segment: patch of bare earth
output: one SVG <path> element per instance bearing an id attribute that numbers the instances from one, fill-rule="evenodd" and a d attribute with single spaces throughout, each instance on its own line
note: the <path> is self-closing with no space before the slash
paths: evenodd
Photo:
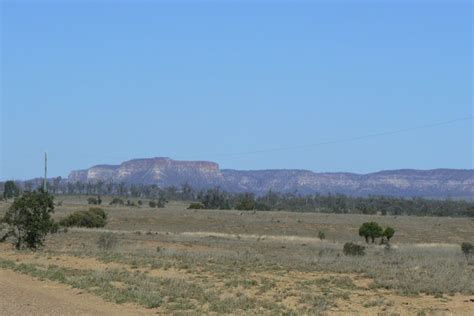
<path id="1" fill-rule="evenodd" d="M 96 296 L 72 288 L 66 285 L 44 280 L 40 281 L 32 277 L 8 270 L 0 269 L 0 315 L 9 315 L 13 316 L 20 315 L 140 315 L 153 314 L 153 310 L 148 310 L 138 306 L 134 306 L 127 304 L 119 305 L 105 301 Z"/>

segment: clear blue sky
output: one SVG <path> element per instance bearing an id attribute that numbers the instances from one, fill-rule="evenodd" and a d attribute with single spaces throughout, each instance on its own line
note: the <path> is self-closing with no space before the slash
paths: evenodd
<path id="1" fill-rule="evenodd" d="M 324 171 L 370 172 L 385 169 L 412 168 L 473 168 L 473 120 L 465 120 L 443 126 L 337 144 L 244 155 L 219 155 L 315 143 L 423 125 L 473 115 L 472 75 L 473 1 L 423 1 L 416 3 L 409 1 L 334 1 L 256 1 L 215 1 L 204 3 L 177 1 L 122 2 L 116 5 L 109 1 L 81 3 L 2 1 L 1 94 L 1 179 L 25 179 L 42 175 L 42 153 L 48 150 L 50 176 L 66 176 L 70 170 L 103 163 L 117 163 L 130 158 L 164 156 L 179 159 L 215 160 L 224 168 L 247 169 L 278 168 L 296 168 Z"/>

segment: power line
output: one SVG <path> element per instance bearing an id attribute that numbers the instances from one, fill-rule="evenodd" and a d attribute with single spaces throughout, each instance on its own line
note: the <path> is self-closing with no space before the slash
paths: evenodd
<path id="1" fill-rule="evenodd" d="M 231 156 L 239 156 L 256 154 L 272 152 L 283 151 L 308 148 L 321 146 L 335 144 L 357 141 L 365 139 L 378 137 L 391 135 L 413 131 L 423 129 L 447 125 L 457 122 L 461 121 L 472 120 L 474 116 L 471 115 L 466 117 L 458 118 L 446 121 L 439 122 L 433 123 L 412 127 L 388 131 L 386 131 L 358 136 L 331 140 L 310 144 L 289 146 L 283 147 L 279 147 L 249 151 L 230 153 L 222 153 L 202 155 L 190 157 L 180 157 L 183 158 L 188 158 L 208 156 L 218 157 Z"/>

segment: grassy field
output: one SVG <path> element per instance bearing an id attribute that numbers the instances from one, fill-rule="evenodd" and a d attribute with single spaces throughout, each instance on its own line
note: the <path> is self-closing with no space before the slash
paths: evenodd
<path id="1" fill-rule="evenodd" d="M 188 203 L 171 202 L 165 209 L 103 206 L 109 217 L 107 226 L 102 229 L 72 228 L 49 237 L 45 248 L 38 252 L 16 251 L 3 243 L 0 253 L 0 267 L 80 288 L 115 303 L 130 303 L 146 307 L 155 313 L 191 314 L 195 313 L 236 314 L 380 314 L 469 314 L 474 305 L 474 265 L 468 263 L 460 251 L 459 242 L 474 240 L 474 220 L 462 218 L 408 217 L 322 214 L 283 212 L 252 212 L 205 210 L 187 210 Z M 343 244 L 348 241 L 364 243 L 357 233 L 360 224 L 372 220 L 394 227 L 396 232 L 391 249 L 376 245 L 368 245 L 366 257 L 353 257 L 342 255 Z M 60 219 L 77 210 L 87 210 L 86 197 L 62 197 L 63 204 L 57 207 L 54 217 Z M 318 238 L 319 230 L 326 234 L 325 241 Z M 9 206 L 5 203 L 1 203 L 0 213 Z M 104 250 L 106 240 L 112 242 Z"/>

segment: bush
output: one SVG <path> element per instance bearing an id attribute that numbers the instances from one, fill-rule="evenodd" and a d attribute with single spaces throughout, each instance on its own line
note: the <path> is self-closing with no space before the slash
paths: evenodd
<path id="1" fill-rule="evenodd" d="M 168 202 L 168 201 L 164 195 L 162 194 L 161 193 L 156 203 L 156 207 L 160 208 L 164 208 Z"/>
<path id="2" fill-rule="evenodd" d="M 325 233 L 323 231 L 319 231 L 318 233 L 318 237 L 320 240 L 324 240 L 325 238 Z"/>
<path id="3" fill-rule="evenodd" d="M 32 192 L 27 192 L 19 198 L 17 198 L 6 212 L 2 221 L 8 225 L 8 229 L 7 234 L 0 239 L 5 241 L 7 237 L 12 236 L 16 239 L 15 245 L 17 249 L 25 247 L 32 249 L 36 249 L 42 245 L 48 233 L 53 233 L 57 231 L 57 226 L 51 218 L 51 215 L 54 211 L 54 197 L 49 193 L 41 191 L 36 191 Z"/>
<path id="4" fill-rule="evenodd" d="M 87 200 L 88 204 L 91 205 L 96 205 L 98 204 L 98 200 L 94 197 L 89 197 Z"/>
<path id="5" fill-rule="evenodd" d="M 124 205 L 124 201 L 122 199 L 118 198 L 113 198 L 113 199 L 110 203 L 110 205 Z"/>
<path id="6" fill-rule="evenodd" d="M 461 245 L 461 249 L 463 253 L 466 257 L 466 259 L 468 262 L 470 258 L 474 253 L 474 245 L 468 242 L 463 242 Z"/>
<path id="7" fill-rule="evenodd" d="M 105 212 L 100 208 L 90 208 L 89 211 L 77 211 L 73 213 L 59 222 L 61 226 L 69 227 L 73 226 L 77 227 L 98 228 L 106 226 L 106 221 L 107 217 Z"/>
<path id="8" fill-rule="evenodd" d="M 142 206 L 143 202 L 140 200 L 137 201 L 138 206 Z"/>
<path id="9" fill-rule="evenodd" d="M 372 241 L 372 243 L 374 243 L 376 238 L 382 237 L 383 233 L 383 230 L 378 223 L 374 222 L 367 222 L 362 224 L 362 225 L 359 229 L 359 236 L 364 237 L 367 243 L 369 242 L 369 237 Z"/>
<path id="10" fill-rule="evenodd" d="M 152 201 L 154 200 L 149 201 L 149 206 L 152 208 L 164 208 L 168 202 L 164 197 L 159 197 L 157 201 Z"/>
<path id="11" fill-rule="evenodd" d="M 188 208 L 189 209 L 204 209 L 204 205 L 201 203 L 197 202 L 195 203 L 191 203 Z"/>
<path id="12" fill-rule="evenodd" d="M 114 233 L 104 233 L 103 235 L 102 233 L 97 241 L 97 244 L 98 248 L 106 251 L 115 248 L 118 242 L 118 240 Z"/>
<path id="13" fill-rule="evenodd" d="M 344 255 L 349 256 L 361 256 L 365 255 L 365 247 L 351 242 L 349 242 L 344 244 L 343 251 Z"/>
<path id="14" fill-rule="evenodd" d="M 105 220 L 107 219 L 107 215 L 103 209 L 98 207 L 93 207 L 89 209 L 89 213 L 90 212 L 96 215 L 101 217 Z"/>
<path id="15" fill-rule="evenodd" d="M 383 237 L 385 237 L 386 238 L 389 243 L 390 241 L 390 239 L 394 236 L 395 232 L 395 230 L 391 227 L 386 227 L 383 233 Z"/>

